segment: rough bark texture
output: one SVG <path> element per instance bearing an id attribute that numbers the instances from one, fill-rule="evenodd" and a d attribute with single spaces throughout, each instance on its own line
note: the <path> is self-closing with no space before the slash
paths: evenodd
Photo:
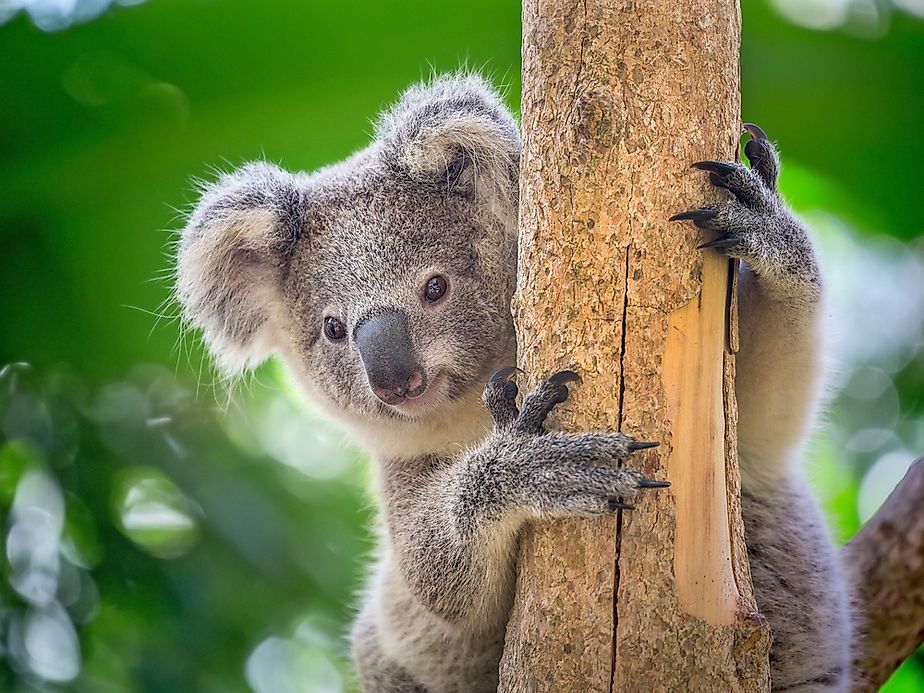
<path id="1" fill-rule="evenodd" d="M 911 467 L 902 481 L 875 515 L 847 546 L 846 558 L 860 592 L 860 636 L 855 669 L 855 691 L 877 691 L 902 662 L 924 641 L 924 492 L 924 458 L 920 458 Z"/>
<path id="2" fill-rule="evenodd" d="M 631 461 L 650 477 L 670 479 L 673 488 L 638 499 L 637 510 L 607 520 L 562 522 L 528 531 L 522 544 L 516 597 L 501 667 L 501 691 L 722 690 L 768 690 L 769 630 L 756 611 L 748 570 L 738 500 L 733 375 L 736 334 L 728 306 L 730 266 L 719 254 L 696 251 L 697 233 L 665 221 L 676 211 L 698 206 L 716 192 L 687 165 L 702 159 L 735 159 L 740 130 L 738 83 L 739 11 L 736 0 L 615 1 L 525 0 L 523 8 L 523 122 L 518 293 L 514 301 L 520 364 L 533 380 L 566 367 L 580 372 L 584 382 L 558 414 L 558 424 L 567 430 L 617 429 L 663 445 Z"/>

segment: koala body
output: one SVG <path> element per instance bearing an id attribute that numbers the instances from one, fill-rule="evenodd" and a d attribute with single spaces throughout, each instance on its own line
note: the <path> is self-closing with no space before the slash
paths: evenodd
<path id="1" fill-rule="evenodd" d="M 292 174 L 267 163 L 251 163 L 207 186 L 182 235 L 177 260 L 177 294 L 187 321 L 202 330 L 207 345 L 225 372 L 234 373 L 277 353 L 309 396 L 351 431 L 376 457 L 382 526 L 378 560 L 353 632 L 354 655 L 362 686 L 368 691 L 495 691 L 506 622 L 512 601 L 518 536 L 529 520 L 610 514 L 641 490 L 668 485 L 612 464 L 649 445 L 619 433 L 548 433 L 542 424 L 551 409 L 566 398 L 574 373 L 556 373 L 516 404 L 514 328 L 509 305 L 515 286 L 519 135 L 515 121 L 496 93 L 477 75 L 453 75 L 413 87 L 379 121 L 371 145 L 342 162 L 309 174 Z M 821 283 L 810 240 L 775 192 L 778 159 L 772 145 L 756 130 L 747 150 L 753 167 L 705 161 L 713 182 L 734 193 L 729 202 L 676 216 L 721 232 L 713 246 L 747 262 L 741 278 L 741 349 L 738 366 L 739 442 L 747 539 L 758 600 L 774 631 L 772 673 L 775 690 L 832 691 L 845 689 L 850 659 L 850 628 L 846 587 L 820 513 L 796 467 L 799 447 L 811 419 L 820 368 L 818 319 Z"/>

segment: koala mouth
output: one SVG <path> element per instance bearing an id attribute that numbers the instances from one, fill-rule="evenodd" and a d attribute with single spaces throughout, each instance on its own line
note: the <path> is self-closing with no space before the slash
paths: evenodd
<path id="1" fill-rule="evenodd" d="M 390 405 L 399 405 L 408 400 L 412 400 L 422 396 L 429 389 L 426 374 L 420 369 L 416 369 L 407 377 L 402 376 L 399 380 L 404 382 L 399 385 L 396 380 L 390 378 L 387 385 L 376 384 L 370 380 L 370 386 L 374 394 L 384 403 Z"/>
<path id="2" fill-rule="evenodd" d="M 439 372 L 426 384 L 415 394 L 410 394 L 397 398 L 392 398 L 392 401 L 386 402 L 392 409 L 407 415 L 417 415 L 431 408 L 444 399 L 444 384 L 445 378 L 443 373 Z"/>

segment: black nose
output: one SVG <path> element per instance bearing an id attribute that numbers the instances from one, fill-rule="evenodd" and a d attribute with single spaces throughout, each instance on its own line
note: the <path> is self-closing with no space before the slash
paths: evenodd
<path id="1" fill-rule="evenodd" d="M 390 311 L 373 315 L 359 322 L 354 331 L 354 340 L 360 353 L 371 389 L 378 398 L 389 404 L 397 404 L 410 397 L 416 397 L 423 393 L 427 386 L 425 370 L 420 365 L 408 333 L 408 322 L 406 314 L 400 311 Z"/>

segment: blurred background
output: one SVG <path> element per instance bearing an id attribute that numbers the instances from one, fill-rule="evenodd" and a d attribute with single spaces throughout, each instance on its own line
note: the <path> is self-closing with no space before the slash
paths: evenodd
<path id="1" fill-rule="evenodd" d="M 370 544 L 368 474 L 362 455 L 298 398 L 274 363 L 232 388 L 215 382 L 195 336 L 181 337 L 169 295 L 169 242 L 194 197 L 191 180 L 260 156 L 294 169 L 310 169 L 343 157 L 368 142 L 371 118 L 413 80 L 467 63 L 507 85 L 515 109 L 519 91 L 519 4 L 508 0 L 469 0 L 465 3 L 245 0 L 0 0 L 0 520 L 0 691 L 351 691 L 344 636 Z M 833 403 L 810 448 L 809 470 L 842 542 L 872 514 L 924 446 L 924 136 L 924 0 L 743 0 L 742 82 L 744 118 L 759 123 L 780 143 L 786 165 L 781 188 L 818 237 L 832 287 Z M 910 659 L 886 688 L 890 691 L 924 690 L 924 657 Z"/>

